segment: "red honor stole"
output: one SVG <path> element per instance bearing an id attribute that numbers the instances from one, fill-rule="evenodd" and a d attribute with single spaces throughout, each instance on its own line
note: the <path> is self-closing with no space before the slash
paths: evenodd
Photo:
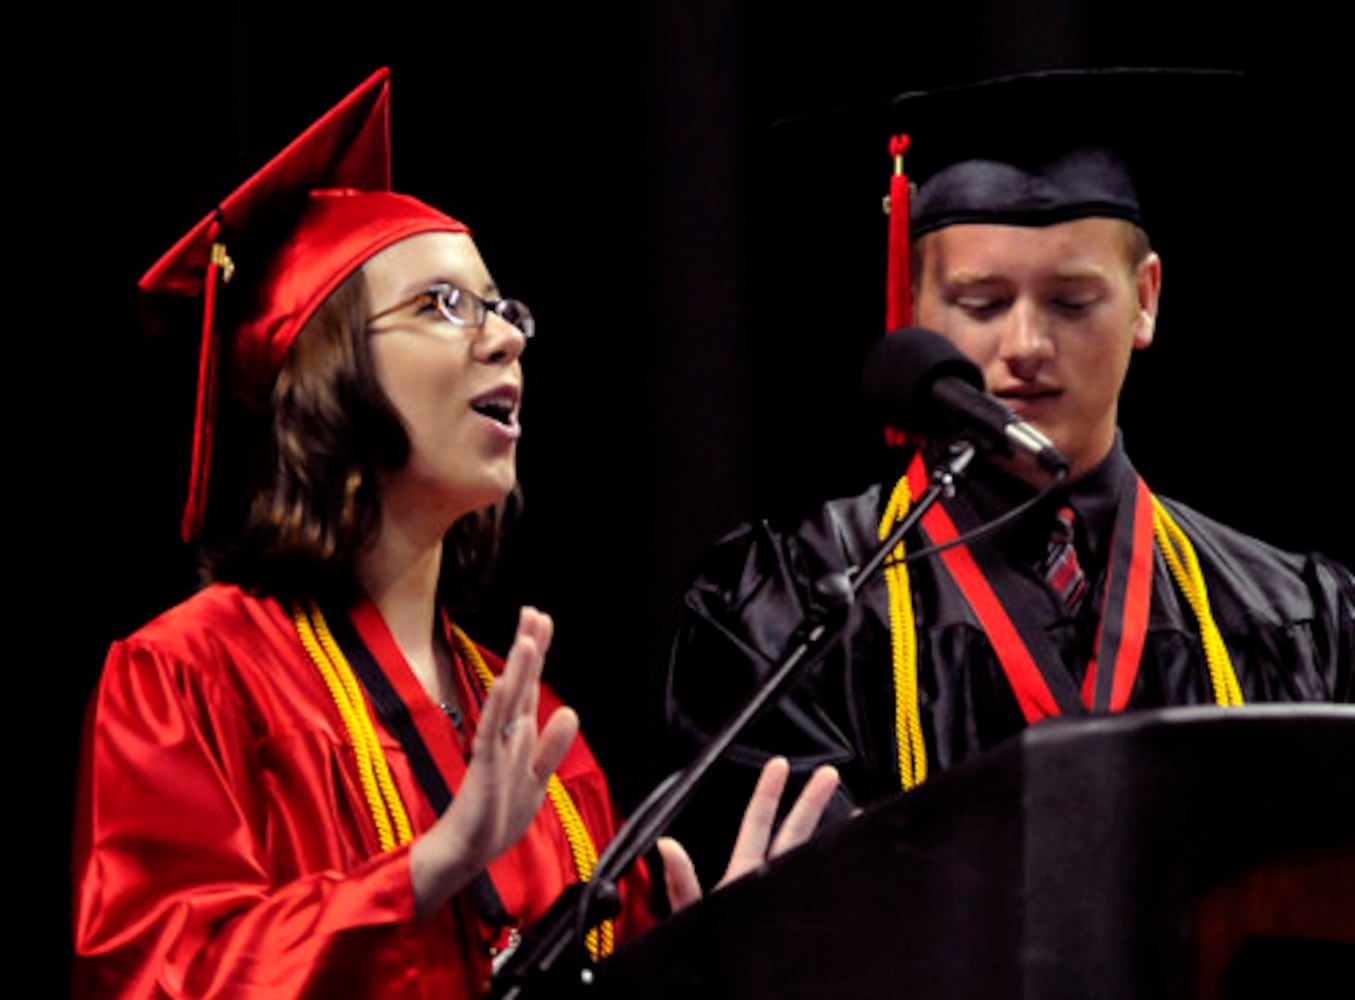
<path id="1" fill-rule="evenodd" d="M 1112 535 L 1106 579 L 1101 601 L 1100 620 L 1088 669 L 1080 692 L 1061 660 L 1061 656 L 1042 629 L 1019 610 L 1006 608 L 990 583 L 1011 572 L 993 548 L 984 545 L 977 556 L 965 543 L 939 553 L 941 564 L 974 613 L 987 636 L 1028 724 L 1057 715 L 1121 711 L 1127 705 L 1139 668 L 1147 632 L 1153 570 L 1153 516 L 1151 495 L 1141 478 L 1129 469 L 1116 486 L 1121 498 Z M 927 542 L 940 546 L 961 535 L 950 512 L 938 502 L 923 515 L 919 526 Z M 921 496 L 928 484 L 928 474 L 920 452 L 913 459 L 907 473 L 910 495 Z M 973 514 L 962 500 L 951 501 L 958 514 Z"/>
<path id="2" fill-rule="evenodd" d="M 378 716 L 403 749 L 413 773 L 435 817 L 444 812 L 465 777 L 467 763 L 455 729 L 441 708 L 431 700 L 408 664 L 375 605 L 363 597 L 345 611 L 336 606 L 324 607 L 325 616 L 335 639 L 367 693 Z M 468 890 L 478 915 L 491 928 L 507 927 L 521 911 L 520 891 L 514 891 L 517 880 L 501 870 L 506 855 L 499 858 L 473 880 Z M 458 655 L 454 675 L 464 716 L 477 720 L 483 694 Z"/>

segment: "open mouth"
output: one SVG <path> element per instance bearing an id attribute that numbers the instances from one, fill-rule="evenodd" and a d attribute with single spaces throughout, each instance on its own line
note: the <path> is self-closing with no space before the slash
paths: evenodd
<path id="1" fill-rule="evenodd" d="M 510 400 L 499 398 L 493 398 L 472 403 L 472 409 L 478 413 L 505 426 L 511 425 L 514 421 L 515 406 Z"/>
<path id="2" fill-rule="evenodd" d="M 471 401 L 471 408 L 477 413 L 505 427 L 516 427 L 517 408 L 520 396 L 519 391 L 515 386 L 503 386 L 497 389 L 487 392 Z"/>

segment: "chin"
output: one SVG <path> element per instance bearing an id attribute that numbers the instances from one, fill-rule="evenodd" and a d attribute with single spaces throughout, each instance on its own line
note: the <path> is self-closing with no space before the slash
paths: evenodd
<path id="1" fill-rule="evenodd" d="M 484 489 L 480 491 L 478 497 L 479 501 L 474 509 L 481 510 L 503 503 L 509 498 L 517 487 L 517 479 L 515 473 L 486 482 Z"/>

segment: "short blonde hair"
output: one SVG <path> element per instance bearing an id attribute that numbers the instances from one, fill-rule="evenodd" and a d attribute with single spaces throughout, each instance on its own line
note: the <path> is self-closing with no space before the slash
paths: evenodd
<path id="1" fill-rule="evenodd" d="M 1148 234 L 1141 226 L 1128 220 L 1115 219 L 1119 224 L 1116 229 L 1120 234 L 1126 261 L 1132 275 L 1136 273 L 1140 264 L 1153 252 Z M 934 230 L 917 238 L 910 246 L 911 286 L 915 304 L 925 271 L 925 259 L 924 248 L 933 234 L 942 230 Z"/>

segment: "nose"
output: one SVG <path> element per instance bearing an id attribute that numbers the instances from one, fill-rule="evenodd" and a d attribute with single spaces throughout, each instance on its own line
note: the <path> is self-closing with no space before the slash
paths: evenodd
<path id="1" fill-rule="evenodd" d="M 1018 300 L 1009 311 L 1000 344 L 1000 357 L 1012 373 L 1020 378 L 1031 378 L 1054 355 L 1054 344 L 1046 319 L 1034 304 L 1024 300 Z"/>
<path id="2" fill-rule="evenodd" d="M 525 348 L 527 338 L 519 328 L 495 313 L 487 311 L 486 319 L 473 345 L 473 353 L 478 360 L 488 363 L 508 363 L 519 359 Z"/>

